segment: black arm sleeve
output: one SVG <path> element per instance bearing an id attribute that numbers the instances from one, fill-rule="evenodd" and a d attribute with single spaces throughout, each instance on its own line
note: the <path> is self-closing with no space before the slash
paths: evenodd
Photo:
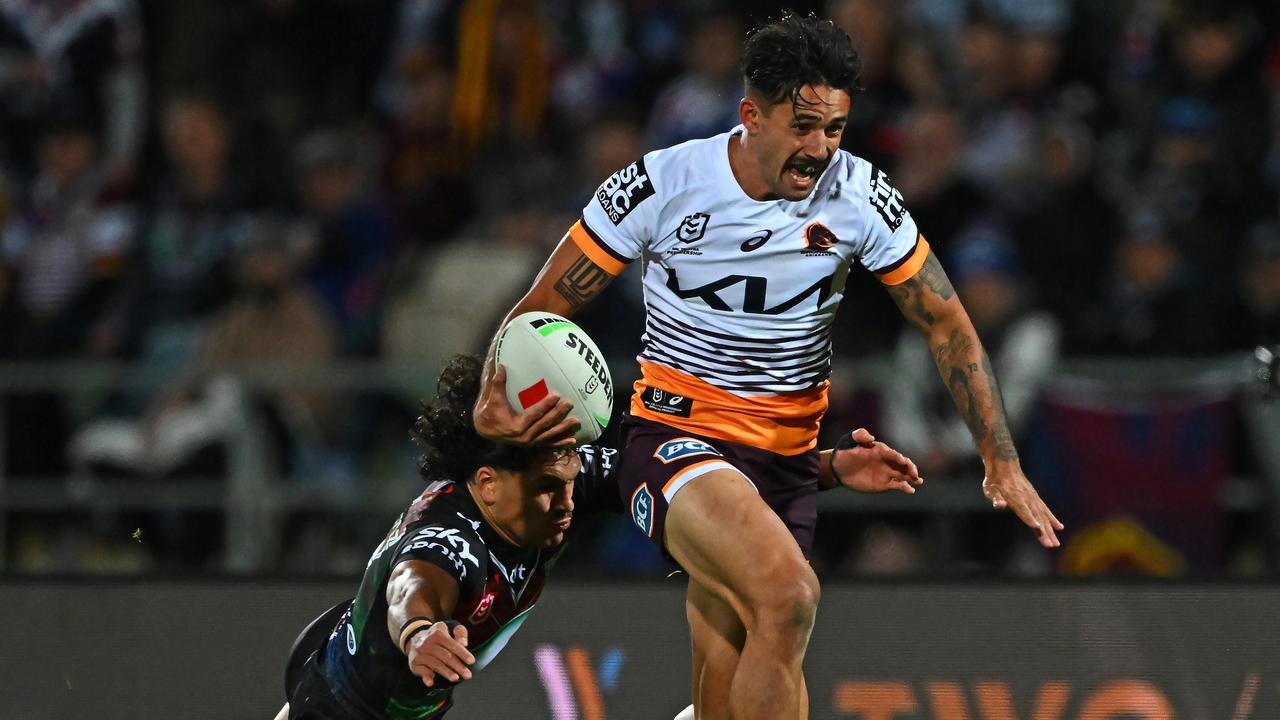
<path id="1" fill-rule="evenodd" d="M 616 474 L 620 457 L 616 449 L 585 445 L 577 448 L 582 467 L 575 483 L 573 498 L 576 511 L 591 513 L 595 512 L 622 513 L 624 506 L 617 487 Z"/>

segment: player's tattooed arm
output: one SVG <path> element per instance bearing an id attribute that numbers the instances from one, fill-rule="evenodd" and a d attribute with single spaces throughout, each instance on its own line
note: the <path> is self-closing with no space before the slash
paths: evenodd
<path id="1" fill-rule="evenodd" d="M 985 460 L 1014 460 L 1018 457 L 991 363 L 951 283 L 936 256 L 930 252 L 920 270 L 911 278 L 897 285 L 888 286 L 888 290 L 906 319 L 927 337 L 936 365 Z"/>
<path id="2" fill-rule="evenodd" d="M 1022 471 L 991 363 L 964 308 L 936 257 L 931 252 L 920 270 L 905 282 L 888 288 L 906 319 L 926 336 L 937 367 L 980 451 L 986 471 L 982 489 L 995 508 L 1009 508 L 1035 533 L 1044 547 L 1059 547 L 1056 532 L 1064 527 L 1051 512 Z"/>
<path id="3" fill-rule="evenodd" d="M 583 255 L 561 274 L 554 286 L 556 292 L 576 309 L 580 307 L 599 294 L 612 278 L 606 271 L 597 265 L 589 258 Z"/>

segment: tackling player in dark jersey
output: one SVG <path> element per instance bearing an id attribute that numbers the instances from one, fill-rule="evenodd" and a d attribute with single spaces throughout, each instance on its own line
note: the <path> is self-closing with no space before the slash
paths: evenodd
<path id="1" fill-rule="evenodd" d="M 542 592 L 547 573 L 563 551 L 573 515 L 584 510 L 621 510 L 621 503 L 612 474 L 614 450 L 585 446 L 577 448 L 519 447 L 491 442 L 473 432 L 471 409 L 478 395 L 482 364 L 478 357 L 458 357 L 441 373 L 436 398 L 426 405 L 411 434 L 422 452 L 418 466 L 428 486 L 397 519 L 373 553 L 355 599 L 331 609 L 302 634 L 291 655 L 286 681 L 287 703 L 276 719 L 432 719 L 443 717 L 452 704 L 452 687 L 489 663 L 524 622 Z"/>

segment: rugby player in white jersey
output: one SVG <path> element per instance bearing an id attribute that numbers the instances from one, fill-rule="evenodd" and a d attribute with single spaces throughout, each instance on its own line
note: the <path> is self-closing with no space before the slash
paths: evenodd
<path id="1" fill-rule="evenodd" d="M 605 181 L 509 316 L 538 309 L 570 316 L 634 261 L 641 260 L 647 313 L 636 391 L 622 429 L 624 446 L 619 482 L 634 522 L 689 573 L 687 612 L 693 644 L 693 700 L 697 718 L 806 718 L 809 710 L 801 666 L 819 599 L 819 583 L 806 558 L 813 538 L 818 489 L 843 484 L 842 457 L 815 450 L 819 423 L 827 407 L 832 322 L 848 275 L 856 264 L 877 275 L 908 321 L 926 335 L 941 374 L 980 449 L 986 472 L 981 488 L 995 507 L 1012 509 L 1046 547 L 1056 547 L 1059 524 L 1020 468 L 992 368 L 971 323 L 940 264 L 884 173 L 839 148 L 861 65 L 847 35 L 825 19 L 787 15 L 754 31 L 744 46 L 745 97 L 739 103 L 740 126 L 718 136 L 648 153 Z M 514 443 L 567 443 L 576 425 L 564 400 L 551 396 L 518 414 L 488 375 L 475 412 L 476 427 L 483 435 Z"/>

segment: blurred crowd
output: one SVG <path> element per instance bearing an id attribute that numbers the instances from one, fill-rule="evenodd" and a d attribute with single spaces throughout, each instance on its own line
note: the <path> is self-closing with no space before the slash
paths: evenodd
<path id="1" fill-rule="evenodd" d="M 741 39 L 753 23 L 778 13 L 770 2 L 636 0 L 0 0 L 0 362 L 100 359 L 135 363 L 155 370 L 153 387 L 112 394 L 85 410 L 43 392 L 5 395 L 6 472 L 13 476 L 65 475 L 92 466 L 148 476 L 219 467 L 198 452 L 228 427 L 226 408 L 238 395 L 207 372 L 228 363 L 272 361 L 302 365 L 340 359 L 435 363 L 446 354 L 479 350 L 601 180 L 648 150 L 724 131 L 736 123 Z M 832 0 L 788 5 L 827 16 L 849 32 L 866 63 L 843 146 L 887 171 L 948 270 L 993 356 L 1015 426 L 1027 422 L 1038 385 L 1062 356 L 1207 356 L 1280 341 L 1280 5 L 1264 0 Z M 836 348 L 838 359 L 890 354 L 901 371 L 883 391 L 881 433 L 938 473 L 973 459 L 965 429 L 940 403 L 927 349 L 903 324 L 883 290 L 864 272 L 851 279 Z M 284 390 L 264 398 L 289 474 L 366 470 L 343 449 L 374 446 L 383 424 L 401 441 L 414 408 L 401 401 Z M 637 277 L 623 277 L 581 318 L 626 380 L 643 326 Z M 860 400 L 837 395 L 835 424 L 856 423 Z"/>

